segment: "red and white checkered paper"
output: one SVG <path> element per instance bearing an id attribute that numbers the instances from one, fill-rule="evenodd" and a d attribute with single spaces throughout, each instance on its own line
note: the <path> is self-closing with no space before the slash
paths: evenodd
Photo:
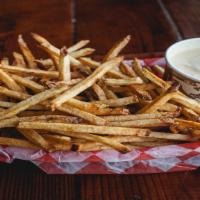
<path id="1" fill-rule="evenodd" d="M 175 145 L 137 149 L 125 154 L 122 154 L 114 150 L 105 150 L 93 152 L 83 152 L 61 151 L 50 153 L 40 150 L 36 150 L 21 148 L 6 146 L 0 146 L 0 161 L 10 163 L 15 159 L 28 160 L 36 165 L 48 174 L 116 174 L 157 173 L 194 170 L 200 166 L 200 142 L 193 142 L 195 143 L 190 143 Z M 153 65 L 158 64 L 165 67 L 165 60 L 162 58 L 153 58 L 151 59 L 145 59 L 141 60 L 143 65 Z"/>

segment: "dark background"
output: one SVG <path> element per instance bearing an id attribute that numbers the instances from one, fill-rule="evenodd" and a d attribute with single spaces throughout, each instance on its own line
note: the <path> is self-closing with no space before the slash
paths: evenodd
<path id="1" fill-rule="evenodd" d="M 18 34 L 22 33 L 29 44 L 33 48 L 36 55 L 40 54 L 29 35 L 30 32 L 36 32 L 41 34 L 58 46 L 69 45 L 81 39 L 91 39 L 91 46 L 97 49 L 96 54 L 101 55 L 105 53 L 115 41 L 128 34 L 132 34 L 133 38 L 131 42 L 124 52 L 126 54 L 157 52 L 164 52 L 167 47 L 176 41 L 187 38 L 200 36 L 200 0 L 0 0 L 0 56 L 11 56 L 13 50 L 18 49 L 16 39 Z M 200 189 L 199 185 L 200 175 L 199 171 L 189 172 L 147 175 L 46 175 L 36 167 L 30 163 L 23 161 L 16 161 L 12 164 L 0 164 L 0 199 L 5 200 L 26 200 L 31 199 L 36 200 L 53 200 L 58 199 L 65 200 L 138 200 L 142 199 L 147 200 L 173 200 L 177 199 L 184 200 L 196 200 L 200 199 Z"/>

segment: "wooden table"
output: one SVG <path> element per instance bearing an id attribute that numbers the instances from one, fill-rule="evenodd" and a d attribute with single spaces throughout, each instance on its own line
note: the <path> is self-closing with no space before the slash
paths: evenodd
<path id="1" fill-rule="evenodd" d="M 176 41 L 185 38 L 200 36 L 200 0 L 92 0 L 79 0 L 75 1 L 65 0 L 17 0 L 1 0 L 0 11 L 0 56 L 11 55 L 11 52 L 17 48 L 16 39 L 18 34 L 22 33 L 34 49 L 33 42 L 28 34 L 30 32 L 37 32 L 45 36 L 59 47 L 63 45 L 69 45 L 81 39 L 91 39 L 91 45 L 97 49 L 96 54 L 100 55 L 105 53 L 114 42 L 127 34 L 131 34 L 133 37 L 132 41 L 123 53 L 136 53 L 159 52 L 165 51 L 168 46 Z M 22 200 L 41 200 L 39 199 L 53 200 L 57 199 L 66 200 L 129 200 L 170 200 L 179 199 L 183 200 L 200 199 L 200 193 L 199 186 L 200 174 L 198 171 L 190 172 L 144 175 L 46 175 L 30 163 L 23 161 L 16 161 L 12 164 L 0 164 L 0 199 L 7 200 L 13 200 L 17 199 Z M 36 50 L 34 54 L 40 54 Z"/>

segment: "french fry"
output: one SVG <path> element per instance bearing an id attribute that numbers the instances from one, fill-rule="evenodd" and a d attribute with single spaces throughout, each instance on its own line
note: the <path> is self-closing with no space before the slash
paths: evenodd
<path id="1" fill-rule="evenodd" d="M 37 69 L 28 69 L 16 66 L 4 66 L 0 65 L 0 68 L 8 72 L 19 74 L 31 75 L 41 77 L 54 78 L 58 78 L 59 74 L 58 72 L 54 71 L 48 71 Z"/>
<path id="2" fill-rule="evenodd" d="M 26 66 L 26 65 L 23 55 L 17 52 L 13 52 L 13 56 L 15 60 L 15 62 L 17 66 L 25 68 Z M 8 63 L 7 65 L 9 65 Z"/>
<path id="3" fill-rule="evenodd" d="M 144 128 L 152 128 L 167 127 L 175 122 L 174 121 L 172 118 L 165 118 L 159 119 L 155 118 L 153 119 L 144 119 L 129 121 L 122 121 L 108 122 L 107 124 L 110 126 L 114 126 L 127 127 Z"/>
<path id="4" fill-rule="evenodd" d="M 30 89 L 37 93 L 42 91 L 46 88 L 45 87 L 39 84 L 34 81 L 31 80 L 27 78 L 12 74 L 14 75 L 10 76 L 19 84 L 21 84 L 21 85 Z"/>
<path id="5" fill-rule="evenodd" d="M 107 99 L 104 91 L 98 84 L 94 84 L 92 87 L 92 88 L 98 97 L 99 100 L 106 100 Z"/>
<path id="6" fill-rule="evenodd" d="M 196 129 L 200 129 L 200 123 L 199 122 L 184 120 L 185 119 L 180 119 L 176 118 L 175 121 L 177 124 L 183 127 Z"/>
<path id="7" fill-rule="evenodd" d="M 119 67 L 122 72 L 127 75 L 131 77 L 136 77 L 137 75 L 136 74 L 132 68 L 133 67 L 128 66 L 126 63 L 122 62 Z"/>
<path id="8" fill-rule="evenodd" d="M 1 64 L 4 65 L 9 65 L 9 59 L 6 57 L 5 57 L 1 59 Z"/>
<path id="9" fill-rule="evenodd" d="M 108 78 L 104 80 L 107 85 L 112 86 L 123 86 L 137 84 L 142 84 L 143 82 L 141 78 L 137 77 L 133 78 L 125 79 L 114 79 Z"/>
<path id="10" fill-rule="evenodd" d="M 10 90 L 4 87 L 0 86 L 0 94 L 2 94 L 2 95 L 16 99 L 23 100 L 29 97 L 29 95 L 25 93 L 16 91 Z"/>
<path id="11" fill-rule="evenodd" d="M 46 100 L 47 99 L 59 94 L 63 92 L 67 89 L 68 89 L 68 86 L 62 86 L 64 87 L 50 89 L 43 92 L 37 94 L 16 104 L 10 108 L 0 113 L 0 119 L 3 119 L 8 118 L 14 116 L 19 113 L 41 102 Z"/>
<path id="12" fill-rule="evenodd" d="M 34 61 L 39 64 L 45 67 L 46 68 L 48 68 L 54 65 L 53 61 L 50 59 L 35 59 Z"/>
<path id="13" fill-rule="evenodd" d="M 158 65 L 154 65 L 153 67 L 152 65 L 152 69 L 157 73 L 162 76 L 164 75 L 165 69 L 162 67 Z"/>
<path id="14" fill-rule="evenodd" d="M 71 52 L 70 54 L 73 58 L 77 58 L 85 56 L 92 54 L 95 50 L 96 49 L 88 48 L 83 48 L 85 49 L 81 49 L 76 51 Z"/>
<path id="15" fill-rule="evenodd" d="M 68 52 L 72 53 L 73 52 L 78 50 L 87 45 L 90 41 L 88 40 L 82 40 L 78 42 L 72 46 L 68 48 Z"/>
<path id="16" fill-rule="evenodd" d="M 125 97 L 116 99 L 110 99 L 98 101 L 94 101 L 95 104 L 105 104 L 111 107 L 116 107 L 123 106 L 131 104 L 138 103 L 138 99 L 137 96 L 136 96 L 132 95 L 134 96 Z"/>
<path id="17" fill-rule="evenodd" d="M 118 99 L 118 97 L 113 91 L 109 89 L 105 86 L 103 88 L 105 95 L 106 93 L 106 98 L 109 99 Z"/>
<path id="18" fill-rule="evenodd" d="M 18 42 L 19 46 L 25 57 L 28 63 L 28 66 L 31 68 L 37 68 L 37 66 L 35 62 L 34 63 L 35 58 L 32 53 L 31 51 L 24 40 L 23 41 L 22 35 L 19 35 L 18 38 Z"/>
<path id="19" fill-rule="evenodd" d="M 50 148 L 50 144 L 39 134 L 34 130 L 28 129 L 17 129 L 20 133 L 32 143 L 43 148 L 47 150 Z"/>
<path id="20" fill-rule="evenodd" d="M 61 131 L 59 132 L 63 132 L 63 135 L 66 135 L 68 131 L 73 132 L 88 133 L 92 133 L 100 135 L 105 135 L 103 134 L 112 135 L 132 135 L 144 137 L 144 136 L 149 135 L 149 130 L 147 129 L 130 128 L 120 127 L 104 126 L 100 126 L 81 124 L 77 125 L 77 124 L 55 123 L 48 123 L 38 122 L 34 121 L 36 122 L 20 122 L 18 126 L 18 128 L 27 129 L 35 129 L 46 130 L 54 132 Z"/>
<path id="21" fill-rule="evenodd" d="M 172 86 L 167 82 L 165 82 L 165 81 L 161 79 L 157 76 L 148 70 L 144 68 L 143 67 L 143 72 L 144 76 L 152 82 L 154 83 L 160 87 L 166 90 Z"/>
<path id="22" fill-rule="evenodd" d="M 19 122 L 19 118 L 17 117 L 12 117 L 14 118 L 5 119 L 0 121 L 0 128 L 1 128 L 16 127 Z"/>
<path id="23" fill-rule="evenodd" d="M 106 61 L 110 60 L 116 57 L 117 57 L 120 52 L 129 42 L 131 38 L 130 34 L 129 36 L 128 34 L 126 37 L 114 44 L 114 45 L 108 52 L 105 56 L 103 60 Z"/>
<path id="24" fill-rule="evenodd" d="M 106 121 L 103 119 L 90 113 L 79 109 L 65 104 L 66 105 L 57 107 L 58 110 L 64 112 L 65 112 L 72 115 L 77 116 L 87 121 L 88 121 L 93 124 L 101 125 L 105 125 Z"/>
<path id="25" fill-rule="evenodd" d="M 69 81 L 71 79 L 70 66 L 70 62 L 68 53 L 66 47 L 63 47 L 60 52 L 59 61 L 59 69 L 58 67 L 59 73 L 59 79 L 62 81 Z"/>
<path id="26" fill-rule="evenodd" d="M 188 119 L 194 121 L 200 122 L 200 116 L 194 111 L 188 108 L 184 107 L 183 106 L 181 113 Z"/>
<path id="27" fill-rule="evenodd" d="M 52 101 L 52 107 L 56 107 L 59 106 L 71 98 L 72 98 L 80 93 L 86 89 L 90 87 L 99 79 L 108 71 L 115 66 L 119 65 L 119 63 L 123 60 L 121 59 L 123 58 L 119 57 L 104 63 L 92 73 L 92 74 L 82 81 L 68 90 L 64 93 L 56 98 Z"/>
<path id="28" fill-rule="evenodd" d="M 126 121 L 138 120 L 145 119 L 152 119 L 159 118 L 157 119 L 167 118 L 171 118 L 178 117 L 180 114 L 180 112 L 157 112 L 155 113 L 139 114 L 130 115 L 126 115 L 110 116 L 104 116 L 103 118 L 107 121 L 112 122 L 116 122 L 121 121 L 119 122 Z"/>
<path id="29" fill-rule="evenodd" d="M 1 69 L 0 70 L 0 78 L 3 83 L 10 89 L 16 91 L 22 91 L 22 89 L 13 79 L 10 75 Z"/>

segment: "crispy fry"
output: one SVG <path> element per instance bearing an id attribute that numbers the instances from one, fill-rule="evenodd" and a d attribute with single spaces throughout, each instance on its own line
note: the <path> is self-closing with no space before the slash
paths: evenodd
<path id="1" fill-rule="evenodd" d="M 96 49 L 89 48 L 86 48 L 76 51 L 71 52 L 70 55 L 75 58 L 77 58 L 85 56 L 92 54 L 95 50 Z"/>
<path id="2" fill-rule="evenodd" d="M 18 38 L 18 42 L 19 46 L 25 57 L 28 63 L 28 66 L 31 68 L 37 68 L 37 66 L 35 62 L 34 61 L 35 59 L 31 51 L 24 40 L 23 41 L 22 35 L 19 35 Z"/>
<path id="3" fill-rule="evenodd" d="M 188 108 L 184 107 L 183 109 L 182 107 L 182 112 L 181 112 L 187 119 L 195 121 L 200 122 L 200 116 L 194 111 Z"/>
<path id="4" fill-rule="evenodd" d="M 15 62 L 17 66 L 25 68 L 26 66 L 26 65 L 23 55 L 17 52 L 13 52 L 13 56 L 15 60 Z M 9 65 L 8 63 L 7 65 Z"/>
<path id="5" fill-rule="evenodd" d="M 137 96 L 136 96 L 132 95 L 134 96 L 125 97 L 116 99 L 112 99 L 97 101 L 93 102 L 96 104 L 105 104 L 111 107 L 116 107 L 123 106 L 131 104 L 138 103 L 138 99 Z"/>
<path id="6" fill-rule="evenodd" d="M 130 34 L 129 36 L 128 34 L 126 37 L 114 44 L 114 45 L 108 52 L 105 56 L 103 60 L 106 61 L 107 61 L 114 58 L 115 57 L 117 57 L 120 52 L 129 42 L 131 38 Z"/>
<path id="7" fill-rule="evenodd" d="M 0 68 L 6 71 L 18 74 L 24 74 L 36 76 L 41 77 L 54 78 L 58 78 L 59 75 L 58 72 L 54 71 L 48 71 L 37 69 L 28 69 L 20 67 L 14 66 L 4 66 L 0 65 Z"/>
<path id="8" fill-rule="evenodd" d="M 0 128 L 15 127 L 16 127 L 19 121 L 19 118 L 17 117 L 12 117 L 14 118 L 5 119 L 0 121 Z"/>
<path id="9" fill-rule="evenodd" d="M 158 74 L 162 76 L 164 75 L 165 69 L 162 67 L 158 65 L 154 65 L 153 67 L 152 65 L 152 69 Z"/>
<path id="10" fill-rule="evenodd" d="M 13 74 L 12 77 L 17 83 L 23 85 L 23 86 L 28 88 L 32 90 L 37 93 L 42 91 L 46 88 L 45 87 L 39 84 L 34 81 L 30 80 L 31 79 L 26 78 L 16 75 Z"/>
<path id="11" fill-rule="evenodd" d="M 122 79 L 114 79 L 108 78 L 104 80 L 107 85 L 111 86 L 115 85 L 113 86 L 123 86 L 135 84 L 142 84 L 143 82 L 141 78 L 139 77 L 134 77 L 136 78 Z"/>
<path id="12" fill-rule="evenodd" d="M 6 86 L 12 90 L 17 91 L 22 91 L 21 87 L 16 83 L 10 75 L 1 69 L 0 70 L 0 79 Z"/>
<path id="13" fill-rule="evenodd" d="M 77 95 L 86 89 L 90 87 L 99 79 L 108 71 L 113 67 L 119 65 L 119 64 L 122 60 L 121 56 L 120 58 L 117 58 L 104 63 L 98 68 L 89 76 L 85 79 L 61 95 L 57 97 L 57 98 L 53 100 L 52 105 L 54 107 L 60 106 L 63 103 Z"/>
<path id="14" fill-rule="evenodd" d="M 62 86 L 64 87 L 50 89 L 43 92 L 37 94 L 16 104 L 10 108 L 0 113 L 0 119 L 8 118 L 13 116 L 35 105 L 41 102 L 46 100 L 47 99 L 59 94 L 69 88 L 67 87 L 69 86 Z"/>
<path id="15" fill-rule="evenodd" d="M 68 48 L 68 52 L 72 53 L 73 52 L 78 50 L 87 45 L 90 41 L 88 40 L 82 40 L 78 42 L 72 46 Z"/>
<path id="16" fill-rule="evenodd" d="M 107 99 L 104 91 L 98 84 L 94 84 L 92 87 L 92 88 L 97 95 L 100 101 L 101 100 L 106 100 Z"/>
<path id="17" fill-rule="evenodd" d="M 125 74 L 131 77 L 136 77 L 137 75 L 136 74 L 132 68 L 133 67 L 128 66 L 125 62 L 122 62 L 119 67 L 120 67 L 120 70 Z"/>
<path id="18" fill-rule="evenodd" d="M 147 79 L 148 79 L 160 87 L 166 90 L 169 88 L 170 88 L 171 85 L 167 82 L 165 82 L 165 81 L 161 79 L 157 76 L 148 70 L 144 68 L 143 69 L 143 73 Z"/>
<path id="19" fill-rule="evenodd" d="M 90 113 L 79 109 L 65 104 L 66 105 L 57 107 L 58 110 L 64 112 L 65 112 L 72 115 L 80 117 L 85 120 L 88 121 L 93 124 L 101 125 L 105 125 L 106 121 L 103 119 Z"/>
<path id="20" fill-rule="evenodd" d="M 59 63 L 59 79 L 62 81 L 69 81 L 71 79 L 70 66 L 70 62 L 68 53 L 66 47 L 63 47 L 60 52 Z"/>
<path id="21" fill-rule="evenodd" d="M 112 121 L 114 122 L 117 121 L 115 122 L 121 121 L 119 122 L 126 121 L 138 120 L 145 119 L 152 119 L 159 118 L 157 119 L 167 118 L 171 118 L 178 117 L 180 114 L 180 112 L 159 112 L 155 113 L 140 114 L 130 115 L 126 115 L 110 116 L 106 116 L 102 117 L 107 121 L 112 122 Z"/>
<path id="22" fill-rule="evenodd" d="M 106 95 L 107 99 L 118 99 L 118 97 L 113 91 L 109 89 L 105 86 L 103 88 L 104 92 Z"/>
<path id="23" fill-rule="evenodd" d="M 77 124 L 55 123 L 51 123 L 33 122 L 20 122 L 18 126 L 18 128 L 29 129 L 33 129 L 48 130 L 54 132 L 60 131 L 61 133 L 63 130 L 63 135 L 66 135 L 68 131 L 74 132 L 87 133 L 93 133 L 101 135 L 107 134 L 108 135 L 132 135 L 139 136 L 143 137 L 149 134 L 149 130 L 148 129 L 128 128 L 120 127 L 104 126 L 100 126 L 81 124 L 77 125 Z"/>
<path id="24" fill-rule="evenodd" d="M 39 134 L 34 130 L 28 129 L 17 129 L 20 133 L 32 143 L 45 149 L 48 150 L 50 147 L 49 143 Z"/>

